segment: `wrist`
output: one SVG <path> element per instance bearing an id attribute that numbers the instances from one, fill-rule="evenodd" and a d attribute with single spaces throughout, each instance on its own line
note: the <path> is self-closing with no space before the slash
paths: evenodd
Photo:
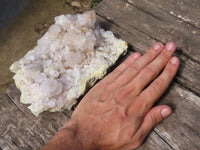
<path id="1" fill-rule="evenodd" d="M 96 150 L 95 143 L 94 145 L 93 140 L 88 131 L 88 129 L 83 129 L 81 125 L 75 121 L 71 120 L 69 121 L 68 121 L 65 125 L 60 131 L 69 136 L 73 142 L 72 143 L 76 144 L 77 142 L 77 149 L 75 150 L 80 150 L 78 149 L 85 150 Z"/>
<path id="2" fill-rule="evenodd" d="M 66 150 L 83 150 L 81 149 L 88 150 L 93 150 L 97 149 L 93 146 L 91 139 L 91 138 L 86 135 L 87 132 L 82 132 L 80 126 L 76 123 L 70 120 L 65 125 L 48 143 L 41 149 L 44 150 L 55 150 L 59 149 Z"/>

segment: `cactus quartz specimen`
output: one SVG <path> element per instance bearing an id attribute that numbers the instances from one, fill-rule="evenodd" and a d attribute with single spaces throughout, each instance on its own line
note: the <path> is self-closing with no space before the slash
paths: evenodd
<path id="1" fill-rule="evenodd" d="M 125 54 L 127 50 L 127 43 L 119 39 L 115 38 L 111 31 L 106 31 L 95 25 L 96 19 L 95 11 L 89 11 L 82 14 L 72 15 L 63 15 L 55 17 L 55 24 L 52 25 L 42 38 L 38 40 L 37 45 L 22 58 L 11 65 L 10 70 L 15 73 L 14 78 L 16 86 L 21 90 L 21 94 L 20 101 L 25 104 L 30 104 L 29 108 L 36 117 L 40 113 L 46 110 L 55 111 L 59 111 L 65 109 L 70 109 L 76 103 L 76 99 L 83 95 L 87 88 L 92 86 L 95 82 L 97 80 L 103 77 L 110 66 L 114 64 L 121 54 Z"/>

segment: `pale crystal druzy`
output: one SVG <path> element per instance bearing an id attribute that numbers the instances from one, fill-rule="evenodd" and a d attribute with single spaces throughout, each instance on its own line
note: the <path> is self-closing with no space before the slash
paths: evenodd
<path id="1" fill-rule="evenodd" d="M 46 110 L 55 111 L 59 111 L 63 109 L 70 109 L 76 103 L 76 99 L 86 92 L 86 88 L 92 86 L 96 80 L 103 77 L 110 66 L 114 64 L 121 54 L 125 54 L 127 50 L 127 43 L 119 39 L 115 38 L 111 31 L 106 31 L 95 26 L 96 16 L 94 11 L 89 11 L 82 14 L 72 15 L 62 15 L 55 18 L 55 24 L 52 25 L 42 38 L 38 40 L 37 45 L 22 58 L 11 65 L 10 70 L 15 73 L 14 79 L 17 87 L 21 90 L 21 96 L 20 101 L 25 104 L 30 104 L 29 108 L 36 116 L 40 113 Z"/>

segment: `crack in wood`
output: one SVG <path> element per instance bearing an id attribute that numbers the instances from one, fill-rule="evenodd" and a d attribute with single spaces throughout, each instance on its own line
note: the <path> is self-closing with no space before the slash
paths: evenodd
<path id="1" fill-rule="evenodd" d="M 175 78 L 174 78 L 176 83 L 178 84 L 185 89 L 191 92 L 197 96 L 200 97 L 200 95 L 197 91 L 190 87 L 190 85 L 186 84 L 182 81 L 181 81 L 180 77 L 175 76 Z M 181 77 L 182 78 L 185 80 L 187 80 L 185 78 Z"/>
<path id="2" fill-rule="evenodd" d="M 147 14 L 148 15 L 149 15 L 159 20 L 163 20 L 162 19 L 154 15 L 150 12 L 143 9 L 137 6 L 133 3 L 131 3 L 127 0 L 121 0 L 133 6 L 139 10 Z M 177 17 L 179 16 L 173 13 L 167 13 L 178 19 L 190 25 L 199 30 L 200 30 L 200 27 L 199 27 L 192 23 L 194 22 L 191 21 L 185 21 L 187 20 L 181 17 Z"/>
<path id="3" fill-rule="evenodd" d="M 26 114 L 16 103 L 6 92 L 5 95 L 18 109 L 23 113 L 23 114 L 27 119 L 28 117 Z"/>
<path id="4" fill-rule="evenodd" d="M 196 136 L 200 137 L 200 135 L 196 132 L 197 131 L 192 129 L 194 128 L 191 128 L 188 124 L 184 123 L 183 126 L 185 126 L 185 127 L 190 129 L 188 130 L 190 130 L 194 133 L 195 133 Z M 155 130 L 154 130 L 157 135 L 167 143 L 170 145 L 169 142 L 167 142 L 161 134 L 158 133 L 162 131 L 159 131 L 159 129 L 155 128 Z M 199 148 L 196 144 L 191 138 L 192 137 L 188 137 L 188 136 L 183 133 L 181 134 L 184 134 L 185 137 L 192 143 L 193 143 L 193 147 L 194 145 L 197 149 L 198 150 L 198 148 Z M 177 117 L 176 119 L 180 122 L 183 122 Z M 176 150 L 177 150 L 177 148 L 173 149 Z"/>
<path id="5" fill-rule="evenodd" d="M 112 24 L 116 25 L 117 27 L 121 28 L 121 29 L 126 31 L 123 27 L 109 19 L 105 16 L 100 15 L 97 11 L 96 14 L 97 15 L 102 18 L 111 23 Z M 128 31 L 127 32 L 132 35 L 134 34 Z"/>
<path id="6" fill-rule="evenodd" d="M 156 135 L 165 143 L 173 150 L 177 150 L 175 149 L 162 137 L 156 130 L 155 128 L 154 130 L 153 130 Z M 158 130 L 158 129 L 157 128 L 157 130 Z"/>
<path id="7" fill-rule="evenodd" d="M 148 15 L 149 15 L 158 20 L 163 20 L 157 16 L 156 16 L 150 12 L 142 9 L 135 5 L 133 4 L 135 3 L 131 3 L 127 0 L 121 0 L 133 6 L 139 10 L 147 14 Z"/>
<path id="8" fill-rule="evenodd" d="M 121 26 L 118 24 L 109 19 L 108 19 L 104 16 L 100 15 L 97 11 L 96 14 L 100 17 L 104 19 L 112 24 L 116 25 L 116 26 L 125 31 L 131 35 L 135 35 L 133 33 L 126 30 Z M 135 27 L 131 25 L 134 29 L 144 34 L 155 41 L 159 42 L 163 42 L 159 40 L 155 38 L 154 38 L 151 36 L 142 31 Z M 137 48 L 133 45 L 130 45 L 135 48 L 133 49 L 139 49 Z M 135 52 L 132 50 L 131 50 L 131 51 Z"/>
<path id="9" fill-rule="evenodd" d="M 169 14 L 180 20 L 194 27 L 194 28 L 198 28 L 196 29 L 200 30 L 200 27 L 197 26 L 191 22 L 187 21 L 185 21 L 187 20 L 183 18 L 178 16 L 179 15 L 173 14 L 175 13 L 171 13 Z"/>

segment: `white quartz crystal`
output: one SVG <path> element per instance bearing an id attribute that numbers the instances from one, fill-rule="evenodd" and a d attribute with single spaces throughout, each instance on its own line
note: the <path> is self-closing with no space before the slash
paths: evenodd
<path id="1" fill-rule="evenodd" d="M 92 86 L 96 80 L 100 79 L 105 75 L 108 68 L 115 63 L 121 54 L 125 54 L 127 50 L 127 43 L 119 39 L 115 38 L 111 31 L 105 31 L 99 27 L 95 26 L 96 16 L 94 11 L 89 11 L 82 14 L 72 15 L 63 15 L 55 17 L 55 24 L 52 25 L 42 38 L 38 40 L 37 45 L 22 58 L 11 65 L 10 70 L 15 73 L 14 78 L 16 85 L 21 91 L 21 96 L 20 101 L 25 104 L 30 104 L 29 108 L 36 117 L 40 113 L 46 110 L 55 111 L 59 111 L 65 109 L 70 109 L 76 103 L 76 99 L 83 95 L 87 88 Z"/>

